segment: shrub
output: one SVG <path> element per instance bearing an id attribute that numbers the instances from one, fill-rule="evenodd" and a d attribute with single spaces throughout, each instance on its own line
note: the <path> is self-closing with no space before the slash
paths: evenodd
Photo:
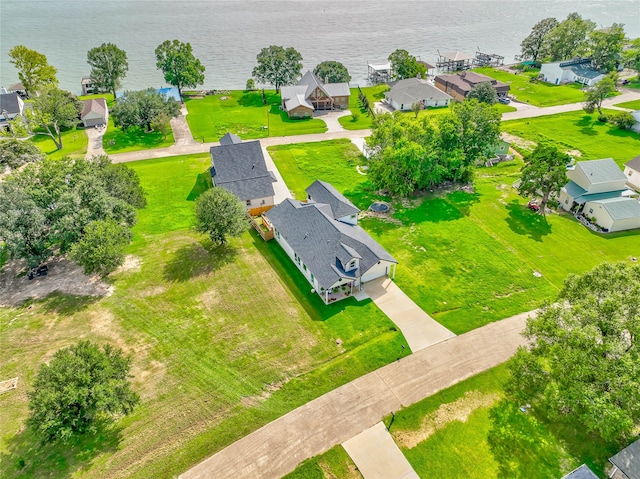
<path id="1" fill-rule="evenodd" d="M 614 114 L 609 117 L 609 121 L 614 124 L 619 128 L 623 130 L 632 128 L 635 123 L 635 119 L 630 112 L 620 112 L 615 114 Z"/>

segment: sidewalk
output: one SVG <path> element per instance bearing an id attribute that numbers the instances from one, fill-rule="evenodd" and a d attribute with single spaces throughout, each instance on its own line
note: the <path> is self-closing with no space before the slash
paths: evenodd
<path id="1" fill-rule="evenodd" d="M 181 479 L 239 479 L 246 478 L 277 479 L 294 470 L 298 464 L 354 437 L 380 421 L 383 416 L 420 400 L 509 359 L 525 340 L 520 334 L 530 313 L 523 313 L 507 319 L 493 323 L 424 349 L 342 386 L 292 411 L 213 455 L 180 476 Z"/>

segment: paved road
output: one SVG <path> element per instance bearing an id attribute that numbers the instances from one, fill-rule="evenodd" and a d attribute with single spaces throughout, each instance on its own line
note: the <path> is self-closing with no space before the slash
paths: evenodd
<path id="1" fill-rule="evenodd" d="M 382 421 L 378 423 L 342 444 L 344 448 L 356 465 L 364 479 L 420 479 L 415 471 L 398 447 Z"/>
<path id="2" fill-rule="evenodd" d="M 189 144 L 178 144 L 165 148 L 146 150 L 110 155 L 111 160 L 115 163 L 135 161 L 154 158 L 159 158 L 185 154 L 208 153 L 210 147 L 220 143 L 199 143 L 195 141 Z M 260 139 L 262 147 L 284 144 L 314 142 L 343 138 L 358 140 L 371 135 L 371 130 L 354 130 L 330 131 L 326 133 L 264 138 Z M 537 117 L 566 112 L 582 110 L 582 103 L 571 104 L 541 108 L 528 108 L 502 114 L 502 120 L 508 120 Z M 624 90 L 621 95 L 607 99 L 603 103 L 603 107 L 608 108 L 617 103 L 640 99 L 640 91 Z"/>
<path id="3" fill-rule="evenodd" d="M 298 464 L 352 438 L 380 421 L 383 416 L 416 402 L 437 392 L 505 361 L 513 355 L 517 347 L 525 343 L 520 334 L 525 325 L 526 317 L 533 313 L 524 313 L 519 315 L 491 324 L 424 349 L 342 386 L 296 409 L 232 444 L 181 475 L 180 479 L 237 479 L 248 478 L 277 479 L 295 469 Z"/>
<path id="4" fill-rule="evenodd" d="M 455 336 L 455 334 L 433 319 L 412 300 L 390 279 L 385 277 L 363 284 L 363 288 L 367 294 L 374 302 L 401 330 L 412 352 L 418 351 Z"/>

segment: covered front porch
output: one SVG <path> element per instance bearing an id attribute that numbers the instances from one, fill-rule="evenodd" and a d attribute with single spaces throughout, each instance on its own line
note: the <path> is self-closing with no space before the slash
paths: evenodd
<path id="1" fill-rule="evenodd" d="M 327 289 L 320 293 L 320 295 L 325 303 L 328 304 L 348 298 L 352 296 L 360 290 L 359 286 L 354 281 L 342 282 L 342 284 L 336 285 L 334 287 Z"/>

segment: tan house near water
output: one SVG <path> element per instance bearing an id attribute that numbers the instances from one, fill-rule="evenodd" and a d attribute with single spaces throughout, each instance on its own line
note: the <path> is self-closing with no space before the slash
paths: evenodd
<path id="1" fill-rule="evenodd" d="M 348 109 L 350 92 L 348 83 L 323 83 L 313 72 L 309 70 L 296 85 L 281 87 L 281 108 L 288 113 L 289 118 L 300 118 L 311 117 L 316 110 L 337 110 Z"/>

